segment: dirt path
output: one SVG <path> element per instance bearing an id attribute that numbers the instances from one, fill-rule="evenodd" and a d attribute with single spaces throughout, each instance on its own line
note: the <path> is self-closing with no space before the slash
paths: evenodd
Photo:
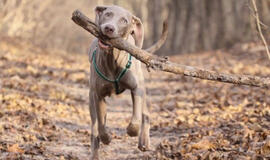
<path id="1" fill-rule="evenodd" d="M 137 148 L 137 138 L 128 137 L 125 129 L 128 124 L 131 114 L 131 99 L 128 91 L 118 97 L 114 96 L 107 99 L 108 105 L 108 125 L 113 133 L 113 139 L 110 145 L 101 145 L 100 155 L 105 159 L 113 160 L 124 159 L 245 159 L 250 158 L 256 159 L 270 157 L 270 91 L 243 86 L 238 86 L 195 79 L 164 73 L 151 72 L 146 74 L 148 100 L 151 110 L 151 135 L 152 151 L 140 152 Z M 88 159 L 90 154 L 90 119 L 88 109 L 88 72 L 89 64 L 87 55 L 75 55 L 51 52 L 45 52 L 29 44 L 7 39 L 0 44 L 0 159 Z M 236 49 L 229 53 L 219 52 L 212 52 L 171 57 L 173 61 L 184 64 L 197 66 L 219 71 L 233 73 L 242 73 L 269 77 L 270 71 L 270 66 L 264 54 L 257 54 Z"/>

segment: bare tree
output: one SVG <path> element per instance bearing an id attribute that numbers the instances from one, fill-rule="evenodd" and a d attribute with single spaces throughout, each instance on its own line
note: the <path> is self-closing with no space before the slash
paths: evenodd
<path id="1" fill-rule="evenodd" d="M 25 4 L 19 0 L 0 0 L 0 35 L 14 36 L 24 38 L 32 42 L 45 48 L 52 48 L 63 49 L 69 52 L 74 52 L 85 53 L 91 40 L 84 32 L 79 32 L 76 27 L 68 21 L 67 15 L 69 15 L 73 7 L 82 9 L 90 16 L 94 16 L 93 8 L 97 5 L 109 5 L 113 4 L 122 6 L 130 10 L 143 21 L 145 30 L 145 46 L 148 46 L 158 39 L 162 25 L 161 20 L 167 15 L 169 15 L 169 32 L 168 39 L 165 44 L 158 53 L 167 55 L 188 52 L 194 52 L 200 50 L 210 50 L 220 48 L 224 48 L 232 46 L 236 43 L 250 41 L 260 37 L 257 35 L 255 21 L 250 12 L 248 5 L 248 0 L 134 0 L 130 1 L 124 0 L 106 0 L 91 1 L 87 0 L 75 1 L 68 1 L 60 0 L 56 1 L 50 0 L 45 1 L 39 0 L 26 0 Z M 270 26 L 270 0 L 256 0 L 258 11 L 260 16 L 260 20 L 268 26 Z M 267 40 L 270 30 L 266 30 L 262 25 L 262 32 Z M 57 27 L 64 23 L 65 24 L 60 31 Z M 80 39 L 80 43 L 76 42 Z"/>
<path id="2" fill-rule="evenodd" d="M 213 0 L 176 0 L 166 1 L 166 5 L 164 5 L 164 1 L 160 0 L 147 0 L 151 4 L 147 7 L 150 14 L 148 14 L 149 26 L 154 26 L 156 29 L 160 29 L 157 25 L 161 26 L 160 11 L 162 10 L 156 4 L 163 4 L 164 8 L 169 14 L 170 25 L 168 40 L 163 48 L 159 53 L 171 53 L 192 52 L 200 50 L 205 50 L 229 47 L 233 46 L 236 43 L 254 40 L 254 29 L 250 20 L 250 9 L 249 11 L 247 0 L 223 0 L 219 1 Z M 269 25 L 270 21 L 269 10 L 270 1 L 258 0 L 258 6 L 259 10 L 262 14 L 262 20 Z M 149 28 L 150 32 L 146 40 L 148 45 L 149 41 L 153 41 L 158 38 L 156 31 L 151 27 Z M 158 17 L 153 19 L 153 15 Z"/>

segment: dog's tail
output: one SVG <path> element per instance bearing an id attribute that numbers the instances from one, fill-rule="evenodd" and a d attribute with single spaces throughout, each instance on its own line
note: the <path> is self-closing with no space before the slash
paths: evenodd
<path id="1" fill-rule="evenodd" d="M 168 19 L 166 19 L 163 23 L 163 28 L 161 37 L 155 44 L 145 50 L 150 53 L 154 53 L 159 49 L 160 49 L 162 45 L 163 45 L 167 38 L 168 32 Z"/>

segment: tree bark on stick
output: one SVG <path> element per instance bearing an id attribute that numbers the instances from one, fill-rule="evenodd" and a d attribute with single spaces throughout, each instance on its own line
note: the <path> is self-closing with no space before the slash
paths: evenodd
<path id="1" fill-rule="evenodd" d="M 166 57 L 159 57 L 151 54 L 146 51 L 139 48 L 135 46 L 130 44 L 121 38 L 110 39 L 102 34 L 96 24 L 78 10 L 75 10 L 72 15 L 72 20 L 77 24 L 92 34 L 106 43 L 120 50 L 124 50 L 128 52 L 133 56 L 148 66 L 154 69 L 181 75 L 192 77 L 209 80 L 235 84 L 242 85 L 246 85 L 260 87 L 268 89 L 270 88 L 270 78 L 264 78 L 256 76 L 241 75 L 237 75 L 220 73 L 199 68 L 195 67 L 182 65 L 170 62 Z"/>

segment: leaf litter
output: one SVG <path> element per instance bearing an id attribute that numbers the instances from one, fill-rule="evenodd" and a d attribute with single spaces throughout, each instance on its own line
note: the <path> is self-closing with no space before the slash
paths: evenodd
<path id="1" fill-rule="evenodd" d="M 112 133 L 113 139 L 110 145 L 101 145 L 100 156 L 106 159 L 206 159 L 214 160 L 223 159 L 270 159 L 270 91 L 264 89 L 213 82 L 153 71 L 146 74 L 147 100 L 151 110 L 151 135 L 152 150 L 145 152 L 140 152 L 137 148 L 137 138 L 128 137 L 125 130 L 131 117 L 131 99 L 128 91 L 119 96 L 113 96 L 107 99 L 108 105 L 108 126 Z M 0 159 L 88 159 L 90 154 L 90 120 L 88 108 L 88 94 L 89 64 L 87 55 L 83 54 L 77 55 L 66 53 L 52 53 L 16 39 L 5 38 L 0 43 L 0 133 Z M 169 57 L 172 61 L 186 65 L 201 67 L 221 72 L 239 74 L 249 74 L 267 77 L 270 73 L 270 65 L 264 54 L 250 52 L 239 45 L 230 50 L 223 50 L 190 54 L 185 54 Z"/>

